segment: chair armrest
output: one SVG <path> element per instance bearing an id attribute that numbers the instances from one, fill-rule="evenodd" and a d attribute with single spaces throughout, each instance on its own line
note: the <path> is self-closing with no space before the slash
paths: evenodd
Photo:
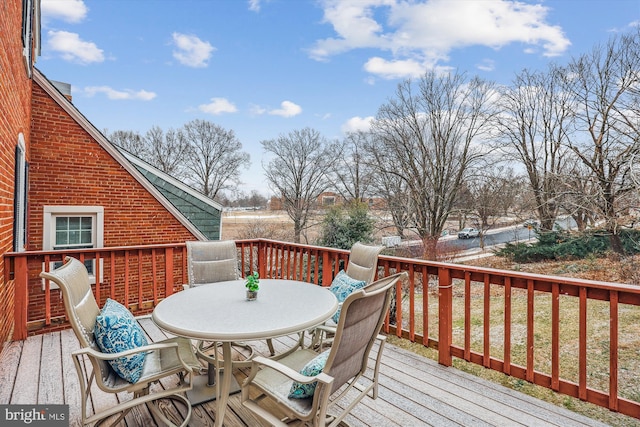
<path id="1" fill-rule="evenodd" d="M 243 386 L 249 385 L 262 366 L 268 367 L 286 376 L 294 381 L 305 384 L 317 381 L 329 385 L 334 381 L 334 378 L 323 372 L 322 372 L 315 376 L 308 376 L 301 374 L 297 371 L 277 361 L 261 356 L 259 356 L 252 359 L 250 375 L 244 381 Z"/>
<path id="2" fill-rule="evenodd" d="M 151 319 L 152 316 L 150 312 L 149 314 L 145 314 L 137 316 L 135 316 L 136 321 L 137 320 L 146 319 Z"/>
<path id="3" fill-rule="evenodd" d="M 168 343 L 155 343 L 115 353 L 106 353 L 98 351 L 90 347 L 86 347 L 72 352 L 73 355 L 80 354 L 86 354 L 101 360 L 111 360 L 136 354 L 156 350 L 164 349 L 173 347 L 178 348 L 178 343 L 174 342 Z"/>
<path id="4" fill-rule="evenodd" d="M 323 324 L 316 327 L 315 330 L 326 332 L 333 332 L 335 333 L 337 329 L 337 327 Z"/>

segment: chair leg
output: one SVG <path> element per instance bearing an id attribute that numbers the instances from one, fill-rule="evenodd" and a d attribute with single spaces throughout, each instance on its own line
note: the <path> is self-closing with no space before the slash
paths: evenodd
<path id="1" fill-rule="evenodd" d="M 190 420 L 192 412 L 192 408 L 190 403 L 187 398 L 181 395 L 175 394 L 164 398 L 168 399 L 180 401 L 187 409 L 187 413 L 185 417 L 183 422 L 178 426 L 169 419 L 157 406 L 155 401 L 147 402 L 146 406 L 152 413 L 168 426 L 173 427 L 186 427 Z"/>

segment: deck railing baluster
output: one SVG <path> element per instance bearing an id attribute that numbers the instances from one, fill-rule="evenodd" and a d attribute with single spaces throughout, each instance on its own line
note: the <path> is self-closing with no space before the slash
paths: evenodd
<path id="1" fill-rule="evenodd" d="M 535 294 L 534 287 L 534 281 L 531 279 L 527 279 L 527 317 L 526 340 L 527 344 L 526 355 L 526 377 L 527 381 L 534 382 L 534 373 L 535 369 L 534 362 L 534 341 L 535 333 L 534 329 L 535 309 L 534 298 Z"/>
<path id="2" fill-rule="evenodd" d="M 511 278 L 505 278 L 504 293 L 504 341 L 503 345 L 504 353 L 504 363 L 503 372 L 509 376 L 511 373 L 511 325 L 512 315 L 511 308 L 512 310 L 511 299 Z"/>

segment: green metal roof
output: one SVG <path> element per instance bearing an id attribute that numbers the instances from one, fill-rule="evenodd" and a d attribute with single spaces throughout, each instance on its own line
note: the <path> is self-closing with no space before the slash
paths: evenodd
<path id="1" fill-rule="evenodd" d="M 138 165 L 135 165 L 142 174 L 197 228 L 210 240 L 220 240 L 221 211 L 167 181 L 150 171 L 145 169 Z"/>
<path id="2" fill-rule="evenodd" d="M 197 191 L 147 163 L 125 151 L 120 150 L 136 168 L 183 216 L 209 240 L 221 240 L 221 233 L 222 206 Z"/>

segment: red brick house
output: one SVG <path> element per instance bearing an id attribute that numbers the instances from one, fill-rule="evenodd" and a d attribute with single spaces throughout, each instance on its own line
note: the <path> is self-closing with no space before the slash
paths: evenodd
<path id="1" fill-rule="evenodd" d="M 0 3 L 0 109 L 2 113 L 0 127 L 0 255 L 14 251 L 158 244 L 209 238 L 133 164 L 90 123 L 58 88 L 33 66 L 39 47 L 39 0 L 6 0 Z M 0 339 L 3 344 L 10 338 L 13 327 L 14 289 L 4 270 L 4 262 L 0 262 Z M 29 291 L 31 298 L 38 299 L 37 288 Z"/>

